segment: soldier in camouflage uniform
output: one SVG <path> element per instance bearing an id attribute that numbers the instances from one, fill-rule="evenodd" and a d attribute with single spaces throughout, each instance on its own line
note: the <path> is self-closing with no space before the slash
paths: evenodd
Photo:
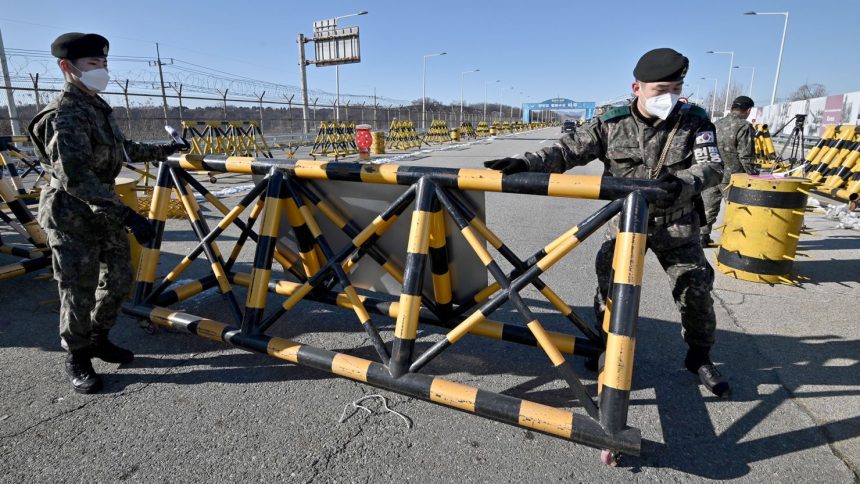
<path id="1" fill-rule="evenodd" d="M 596 159 L 608 160 L 611 175 L 617 177 L 656 179 L 669 196 L 654 203 L 651 207 L 647 243 L 670 278 L 673 296 L 680 312 L 684 338 L 689 347 L 685 361 L 686 368 L 693 373 L 716 395 L 728 398 L 731 389 L 710 360 L 710 349 L 713 345 L 716 323 L 711 292 L 715 273 L 705 258 L 699 236 L 699 217 L 693 203 L 704 189 L 718 184 L 722 178 L 723 167 L 716 141 L 715 128 L 701 108 L 678 102 L 688 64 L 688 59 L 673 49 L 653 49 L 641 57 L 634 71 L 636 81 L 632 86 L 636 99 L 629 105 L 609 110 L 596 121 L 575 133 L 563 135 L 555 146 L 517 157 L 488 161 L 484 165 L 508 174 L 526 171 L 560 173 Z M 595 309 L 598 322 L 602 321 L 606 302 L 618 223 L 617 218 L 609 223 L 606 239 L 595 258 L 598 286 L 595 298 Z"/>
<path id="2" fill-rule="evenodd" d="M 50 176 L 50 184 L 41 191 L 38 220 L 47 234 L 52 253 L 54 276 L 58 283 L 60 299 L 60 334 L 63 345 L 68 351 L 65 368 L 74 390 L 80 393 L 95 393 L 103 384 L 90 363 L 93 356 L 112 363 L 129 363 L 133 358 L 132 352 L 114 345 L 108 340 L 108 333 L 115 321 L 121 304 L 128 294 L 132 280 L 129 246 L 124 227 L 128 228 L 142 244 L 153 238 L 153 231 L 147 219 L 122 203 L 114 191 L 114 179 L 119 174 L 126 156 L 133 161 L 160 160 L 177 151 L 179 145 L 147 145 L 126 140 L 118 126 L 110 107 L 97 93 L 106 87 L 109 77 L 106 67 L 109 44 L 105 38 L 95 34 L 70 33 L 59 36 L 52 45 L 52 51 L 66 79 L 63 92 L 35 116 L 29 127 L 30 135 L 42 158 L 43 165 Z"/>
<path id="3" fill-rule="evenodd" d="M 730 181 L 732 175 L 738 173 L 745 173 L 758 174 L 758 169 L 754 166 L 755 160 L 754 143 L 755 131 L 751 124 L 746 120 L 749 116 L 754 103 L 752 99 L 746 96 L 740 96 L 733 101 L 730 113 L 715 122 L 716 131 L 719 148 L 725 165 L 723 177 L 721 183 L 702 192 L 706 218 L 706 222 L 702 225 L 700 233 L 703 246 L 712 244 L 710 234 L 718 216 L 721 203 L 726 194 L 725 189 Z"/>

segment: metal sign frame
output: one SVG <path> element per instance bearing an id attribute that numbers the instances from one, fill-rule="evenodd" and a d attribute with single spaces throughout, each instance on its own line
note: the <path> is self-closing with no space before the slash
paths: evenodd
<path id="1" fill-rule="evenodd" d="M 359 27 L 336 28 L 332 20 L 314 21 L 314 33 L 315 59 L 313 63 L 318 67 L 355 63 L 360 62 Z"/>

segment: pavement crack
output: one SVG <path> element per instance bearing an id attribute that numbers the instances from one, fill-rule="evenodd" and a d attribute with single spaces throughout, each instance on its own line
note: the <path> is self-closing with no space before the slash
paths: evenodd
<path id="1" fill-rule="evenodd" d="M 165 368 L 163 372 L 159 373 L 150 381 L 130 390 L 124 391 L 114 395 L 95 395 L 94 398 L 75 407 L 50 416 L 42 419 L 16 432 L 5 435 L 0 435 L 0 440 L 10 440 L 25 434 L 43 425 L 53 421 L 75 413 L 93 404 L 114 400 L 138 393 L 142 391 L 171 373 L 177 368 L 197 358 L 198 353 L 194 353 L 187 358 L 180 361 Z"/>
<path id="2" fill-rule="evenodd" d="M 780 386 L 789 396 L 790 401 L 814 422 L 818 431 L 824 438 L 827 443 L 829 449 L 833 455 L 843 462 L 847 469 L 854 474 L 855 482 L 860 482 L 860 471 L 839 449 L 835 447 L 835 442 L 832 435 L 823 427 L 824 422 L 820 422 L 815 416 L 795 395 L 794 389 L 788 386 L 777 371 L 772 371 Z M 729 303 L 722 299 L 716 291 L 712 291 L 713 297 L 722 307 L 728 315 L 733 325 L 746 335 L 751 333 L 741 324 L 732 307 L 740 304 Z M 768 358 L 763 350 L 755 341 L 755 339 L 750 339 L 758 354 L 772 366 L 776 366 L 775 362 Z"/>

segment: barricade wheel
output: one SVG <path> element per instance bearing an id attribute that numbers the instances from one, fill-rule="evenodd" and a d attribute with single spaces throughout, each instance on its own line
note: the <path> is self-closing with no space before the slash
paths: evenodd
<path id="1" fill-rule="evenodd" d="M 602 450 L 600 457 L 602 463 L 609 466 L 616 467 L 618 464 L 622 453 L 609 450 Z"/>

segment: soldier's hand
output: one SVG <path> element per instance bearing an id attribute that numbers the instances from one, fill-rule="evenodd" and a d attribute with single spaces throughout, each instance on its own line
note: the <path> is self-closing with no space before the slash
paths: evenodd
<path id="1" fill-rule="evenodd" d="M 528 171 L 528 165 L 524 159 L 512 157 L 507 157 L 500 159 L 492 160 L 484 162 L 485 167 L 495 170 L 500 171 L 505 175 Z"/>
<path id="2" fill-rule="evenodd" d="M 657 180 L 660 184 L 660 188 L 666 192 L 666 196 L 653 202 L 656 208 L 666 209 L 672 206 L 677 200 L 681 193 L 683 183 L 679 178 L 672 174 L 667 172 L 660 176 Z"/>
<path id="3" fill-rule="evenodd" d="M 130 231 L 131 231 L 140 244 L 145 245 L 154 239 L 155 233 L 148 219 L 139 214 L 131 208 L 127 208 L 126 214 L 123 220 L 123 225 Z"/>
<path id="4" fill-rule="evenodd" d="M 181 137 L 182 143 L 177 142 L 176 140 L 172 140 L 170 146 L 172 150 L 173 150 L 171 154 L 181 151 L 186 151 L 190 150 L 190 144 L 183 138 Z"/>

